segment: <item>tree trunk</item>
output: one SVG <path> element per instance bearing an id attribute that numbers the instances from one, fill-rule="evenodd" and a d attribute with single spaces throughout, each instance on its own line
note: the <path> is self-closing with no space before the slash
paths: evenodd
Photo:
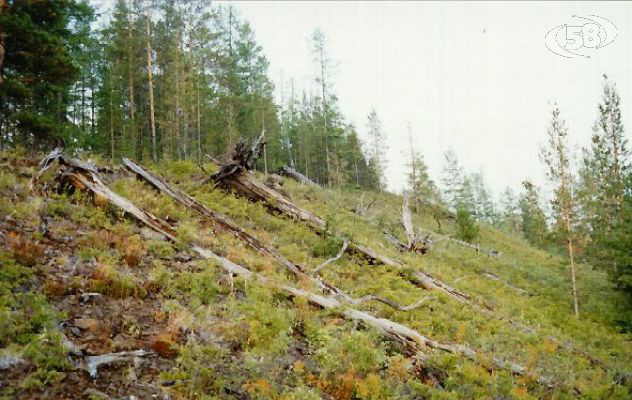
<path id="1" fill-rule="evenodd" d="M 151 20 L 150 11 L 148 7 L 146 19 L 146 35 L 147 63 L 147 68 L 149 92 L 150 120 L 152 147 L 152 160 L 155 164 L 158 160 L 157 154 L 156 131 L 155 123 L 154 104 L 153 77 L 152 68 L 152 61 L 151 34 Z"/>
<path id="2" fill-rule="evenodd" d="M 133 65 L 132 28 L 132 22 L 130 19 L 128 22 L 128 80 L 129 90 L 130 112 L 130 144 L 131 148 L 129 153 L 135 158 L 137 157 L 136 150 L 137 139 L 136 135 L 135 106 L 134 80 L 133 75 Z"/>
<path id="3" fill-rule="evenodd" d="M 4 60 L 6 52 L 6 34 L 2 31 L 2 27 L 0 27 L 0 84 L 4 83 L 3 82 L 3 70 Z M 8 7 L 5 0 L 0 0 L 0 15 L 8 11 Z"/>
<path id="4" fill-rule="evenodd" d="M 567 242 L 568 251 L 569 255 L 569 266 L 572 289 L 574 316 L 579 317 L 578 293 L 577 289 L 574 259 L 574 249 L 572 240 L 569 234 Z M 570 225 L 567 219 L 567 229 L 570 229 Z"/>
<path id="5" fill-rule="evenodd" d="M 112 73 L 111 69 L 109 73 L 110 87 L 110 99 L 109 103 L 110 107 L 110 130 L 111 152 L 111 159 L 114 159 L 115 155 L 115 148 L 114 129 L 113 106 L 113 84 Z"/>

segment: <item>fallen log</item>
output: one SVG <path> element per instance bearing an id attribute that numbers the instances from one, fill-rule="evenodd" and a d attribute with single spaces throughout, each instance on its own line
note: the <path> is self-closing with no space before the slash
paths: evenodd
<path id="1" fill-rule="evenodd" d="M 303 174 L 296 170 L 288 166 L 283 166 L 285 167 L 280 168 L 278 172 L 280 174 L 291 178 L 303 184 L 310 186 L 321 187 L 317 183 L 313 181 Z"/>
<path id="2" fill-rule="evenodd" d="M 223 188 L 234 191 L 247 198 L 264 203 L 271 209 L 282 214 L 304 222 L 312 229 L 319 233 L 324 233 L 326 229 L 326 221 L 315 214 L 300 207 L 257 179 L 250 171 L 253 161 L 259 152 L 256 148 L 262 140 L 260 136 L 249 149 L 242 143 L 237 146 L 229 162 L 223 165 L 210 179 Z M 418 271 L 405 272 L 403 264 L 366 246 L 350 241 L 348 248 L 352 251 L 366 258 L 372 262 L 378 262 L 400 270 L 400 275 L 406 276 L 411 282 L 428 290 L 440 290 L 462 303 L 481 308 L 471 301 L 468 295 L 446 284 L 424 272 Z"/>
<path id="3" fill-rule="evenodd" d="M 98 367 L 102 365 L 106 365 L 123 361 L 128 361 L 134 359 L 151 355 L 154 353 L 143 350 L 138 350 L 134 351 L 126 351 L 114 353 L 110 353 L 93 356 L 85 356 L 84 361 L 85 365 L 82 367 L 87 370 L 91 378 L 95 379 L 97 377 Z"/>
<path id="4" fill-rule="evenodd" d="M 482 253 L 487 255 L 492 258 L 497 257 L 501 257 L 502 253 L 491 248 L 487 249 L 483 248 L 479 245 L 475 245 L 452 237 L 449 235 L 440 234 L 431 230 L 424 228 L 418 228 L 423 231 L 427 232 L 428 235 L 437 237 L 448 242 L 457 244 L 463 247 L 470 248 L 474 250 L 478 253 Z"/>
<path id="5" fill-rule="evenodd" d="M 491 280 L 497 281 L 502 283 L 506 286 L 514 290 L 520 294 L 525 295 L 531 295 L 530 293 L 525 290 L 521 288 L 511 284 L 507 281 L 503 280 L 498 276 L 488 271 L 483 270 L 485 271 L 482 271 L 483 276 Z"/>
<path id="6" fill-rule="evenodd" d="M 241 195 L 254 201 L 264 202 L 270 209 L 295 219 L 303 221 L 312 229 L 319 233 L 325 232 L 326 228 L 325 220 L 313 213 L 300 207 L 271 188 L 259 181 L 250 171 L 259 152 L 258 148 L 261 138 L 256 139 L 250 148 L 246 148 L 243 142 L 236 148 L 229 162 L 220 167 L 219 171 L 209 178 L 217 185 L 226 189 L 233 190 Z M 465 293 L 454 288 L 422 271 L 407 271 L 401 262 L 384 255 L 366 246 L 350 241 L 348 248 L 373 262 L 378 262 L 399 270 L 401 275 L 416 285 L 429 290 L 437 290 L 443 292 L 459 302 L 470 306 L 488 315 L 492 315 L 493 308 L 488 304 L 484 302 L 480 305 L 476 303 Z M 442 240 L 447 240 L 474 249 L 478 252 L 485 251 L 491 257 L 498 257 L 502 254 L 492 249 L 484 250 L 477 246 L 422 228 L 418 228 L 438 237 Z M 499 317 L 515 326 L 523 326 L 523 332 L 532 332 L 533 329 L 505 317 Z M 594 364 L 601 366 L 605 365 L 602 361 Z M 592 358 L 596 358 L 591 356 L 586 358 L 593 363 Z M 574 351 L 578 356 L 583 354 L 578 351 Z"/>
<path id="7" fill-rule="evenodd" d="M 333 297 L 324 296 L 312 293 L 308 291 L 285 285 L 277 285 L 263 276 L 255 273 L 244 267 L 216 254 L 210 250 L 192 244 L 191 249 L 203 258 L 213 260 L 223 269 L 227 272 L 244 278 L 257 280 L 267 286 L 272 286 L 292 297 L 301 297 L 311 304 L 332 311 L 349 320 L 360 322 L 366 326 L 375 329 L 385 337 L 402 345 L 410 355 L 422 352 L 427 348 L 439 350 L 459 355 L 486 366 L 490 369 L 496 368 L 508 370 L 514 374 L 522 376 L 528 375 L 527 369 L 519 364 L 503 360 L 497 357 L 480 357 L 476 351 L 464 345 L 442 342 L 431 339 L 406 326 L 390 320 L 373 316 L 365 312 L 350 308 Z M 176 242 L 175 231 L 168 223 L 159 219 L 151 214 L 140 209 L 128 200 L 116 194 L 104 184 L 95 171 L 85 170 L 66 164 L 69 168 L 61 174 L 62 180 L 70 184 L 79 190 L 89 190 L 94 196 L 101 197 L 131 216 L 164 236 L 171 242 Z M 551 378 L 540 375 L 536 379 L 541 384 L 551 387 L 554 383 Z M 62 155 L 60 162 L 66 162 Z"/>

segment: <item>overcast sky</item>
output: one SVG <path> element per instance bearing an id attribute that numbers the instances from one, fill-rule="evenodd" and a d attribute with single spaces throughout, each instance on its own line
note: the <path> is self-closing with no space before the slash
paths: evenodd
<path id="1" fill-rule="evenodd" d="M 287 97 L 290 79 L 294 79 L 296 90 L 309 89 L 314 74 L 309 38 L 315 28 L 320 28 L 327 34 L 329 54 L 338 64 L 334 85 L 343 115 L 357 126 L 362 136 L 366 139 L 366 115 L 374 107 L 382 120 L 387 137 L 389 166 L 386 174 L 391 190 L 400 190 L 404 184 L 404 155 L 408 147 L 406 124 L 411 122 L 415 145 L 424 153 L 432 177 L 440 179 L 444 151 L 452 146 L 467 171 L 483 171 L 489 185 L 497 195 L 506 185 L 518 190 L 523 179 L 530 178 L 542 184 L 544 179 L 538 156 L 539 147 L 545 140 L 551 102 L 558 102 L 569 125 L 572 143 L 578 148 L 588 143 L 600 100 L 603 72 L 615 80 L 622 97 L 622 108 L 628 138 L 632 127 L 632 3 L 581 2 L 539 3 L 493 2 L 447 3 L 413 2 L 347 2 L 234 2 L 235 6 L 251 24 L 270 64 L 270 73 L 280 94 L 282 76 Z M 562 58 L 545 48 L 545 34 L 561 24 L 580 25 L 586 22 L 572 15 L 598 15 L 613 22 L 618 30 L 616 41 L 601 49 L 584 51 L 590 58 Z"/>

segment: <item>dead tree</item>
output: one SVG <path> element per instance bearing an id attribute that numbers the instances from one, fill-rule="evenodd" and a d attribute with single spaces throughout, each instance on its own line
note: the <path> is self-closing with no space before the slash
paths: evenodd
<path id="1" fill-rule="evenodd" d="M 431 238 L 428 234 L 423 236 L 415 234 L 410 210 L 408 202 L 408 196 L 405 195 L 402 207 L 402 224 L 407 237 L 408 243 L 406 246 L 407 250 L 424 254 L 428 251 L 431 245 Z"/>

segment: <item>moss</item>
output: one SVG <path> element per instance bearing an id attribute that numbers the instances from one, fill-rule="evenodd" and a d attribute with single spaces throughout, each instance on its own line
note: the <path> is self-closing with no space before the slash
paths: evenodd
<path id="1" fill-rule="evenodd" d="M 40 388 L 50 383 L 59 381 L 71 367 L 65 356 L 66 351 L 62 343 L 60 334 L 56 330 L 56 323 L 64 317 L 52 308 L 42 294 L 32 290 L 33 278 L 33 271 L 16 263 L 8 253 L 0 252 L 0 303 L 0 348 L 6 349 L 9 345 L 13 352 L 30 361 L 35 367 L 32 372 L 20 382 L 20 388 Z"/>

